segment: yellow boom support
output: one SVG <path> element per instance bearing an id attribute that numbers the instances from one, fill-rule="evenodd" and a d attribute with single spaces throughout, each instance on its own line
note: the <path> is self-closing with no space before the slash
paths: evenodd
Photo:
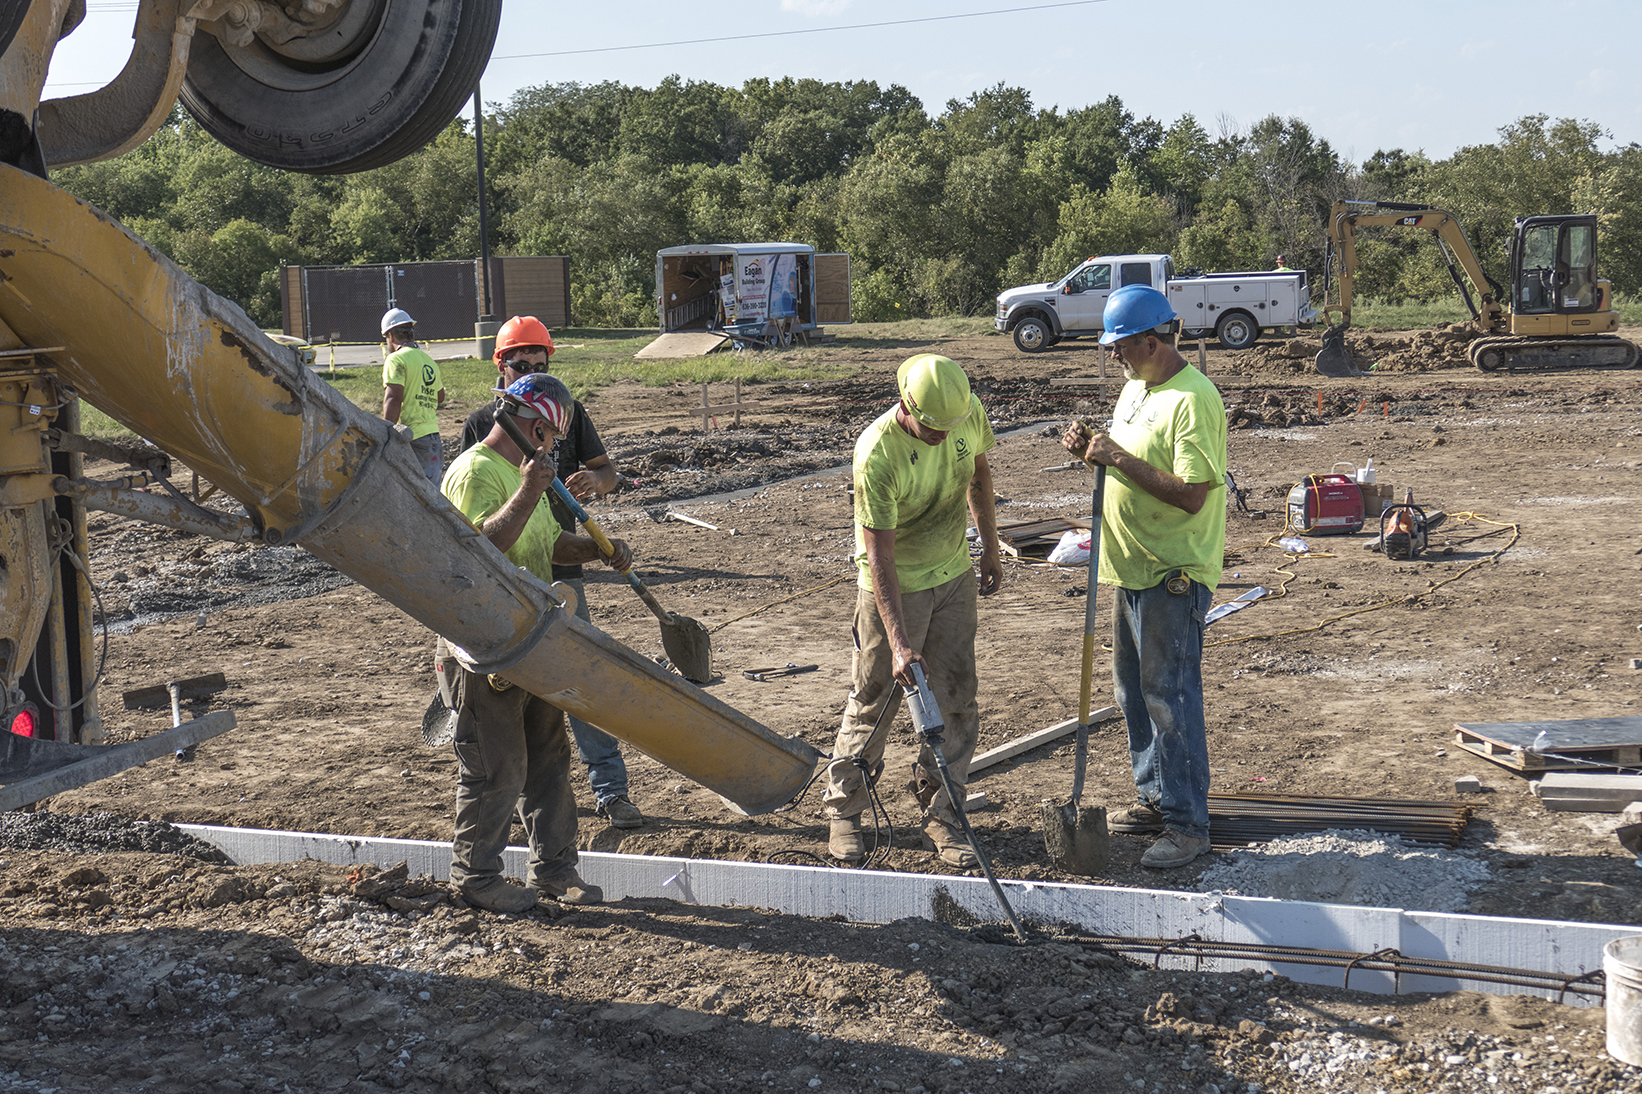
<path id="1" fill-rule="evenodd" d="M 803 741 L 779 736 L 564 611 L 545 584 L 512 564 L 428 483 L 407 442 L 385 421 L 360 410 L 299 362 L 295 350 L 266 339 L 237 306 L 212 294 L 111 218 L 38 177 L 0 164 L 0 347 L 63 347 L 41 355 L 85 400 L 182 461 L 244 504 L 264 543 L 297 543 L 459 646 L 474 671 L 497 673 L 600 727 L 755 814 L 787 802 L 809 777 L 820 755 Z"/>

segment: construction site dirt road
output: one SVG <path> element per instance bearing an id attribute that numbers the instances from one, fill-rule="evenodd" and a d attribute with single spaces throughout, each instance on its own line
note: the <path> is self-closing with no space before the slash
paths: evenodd
<path id="1" fill-rule="evenodd" d="M 201 1006 L 202 994 L 151 993 L 81 1036 L 99 1043 L 130 1029 L 131 1078 L 159 1090 L 175 1075 L 239 1082 L 266 1038 L 294 1086 L 319 1080 L 287 1050 L 305 1037 L 334 1056 L 356 1089 L 1112 1089 L 1314 1090 L 1246 1018 L 1280 1034 L 1279 1046 L 1393 1013 L 1400 1024 L 1361 1026 L 1393 1053 L 1360 1089 L 1442 1090 L 1447 1058 L 1527 1051 L 1564 1090 L 1630 1089 L 1638 1074 L 1601 1061 L 1599 1011 L 1467 996 L 1390 999 L 1229 977 L 1159 979 L 1065 945 L 1012 953 L 929 923 L 867 928 L 650 903 L 507 921 L 442 905 L 390 955 L 353 880 L 320 866 L 235 868 L 151 855 L 8 851 L 0 879 L 13 1014 L 0 1029 L 0 1061 L 42 1068 L 38 1034 L 72 1057 L 59 1033 L 97 1000 L 55 1022 L 17 984 L 126 945 L 165 946 L 200 979 L 253 968 L 272 969 L 225 1028 L 203 1030 L 170 1066 L 141 1073 L 155 1008 Z M 1457 747 L 1454 724 L 1635 716 L 1642 650 L 1637 469 L 1642 453 L 1642 375 L 1634 371 L 1480 374 L 1439 333 L 1353 334 L 1352 355 L 1380 367 L 1350 381 L 1315 376 L 1304 341 L 1208 356 L 1232 417 L 1230 467 L 1260 519 L 1232 512 L 1222 603 L 1256 586 L 1283 591 L 1214 625 L 1204 661 L 1214 791 L 1450 800 L 1461 775 L 1483 784 L 1459 850 L 1487 863 L 1492 880 L 1470 893 L 1471 913 L 1612 923 L 1638 922 L 1642 875 L 1613 836 L 1617 815 L 1547 812 L 1522 774 Z M 892 399 L 894 366 L 912 353 L 936 349 L 963 363 L 1005 437 L 990 458 L 1002 520 L 1086 515 L 1091 477 L 1060 465 L 1059 423 L 1104 409 L 1095 388 L 1050 382 L 1096 374 L 1095 346 L 1079 340 L 1027 359 L 1001 336 L 804 349 L 860 370 L 852 380 L 749 386 L 743 397 L 765 403 L 733 429 L 699 433 L 700 387 L 607 386 L 586 402 L 630 486 L 599 503 L 600 523 L 629 541 L 659 598 L 715 630 L 716 696 L 776 730 L 829 750 L 848 686 L 853 569 L 847 464 L 855 436 Z M 183 762 L 159 761 L 51 800 L 51 812 L 436 840 L 450 837 L 454 760 L 422 743 L 420 717 L 433 691 L 430 634 L 370 593 L 311 568 L 94 514 L 94 573 L 112 620 L 104 695 L 220 670 L 238 727 Z M 980 609 L 981 750 L 1076 715 L 1083 572 L 1021 561 Z M 578 777 L 584 848 L 628 853 L 797 863 L 825 852 L 816 790 L 791 810 L 748 819 L 645 757 L 628 753 L 633 796 L 651 822 L 628 832 L 606 827 Z M 1286 495 L 1303 476 L 1372 460 L 1380 481 L 1448 514 L 1423 557 L 1397 562 L 1363 550 L 1363 535 L 1310 538 L 1303 558 L 1278 547 Z M 970 785 L 988 799 L 971 817 L 1002 877 L 1056 879 L 1038 828 L 1040 802 L 1067 794 L 1069 737 L 989 769 Z M 905 724 L 894 731 L 882 788 L 898 837 L 882 866 L 910 872 L 946 869 L 918 847 L 907 777 L 914 744 Z M 594 624 L 641 651 L 661 653 L 653 618 L 611 573 L 588 570 Z M 1106 721 L 1093 736 L 1086 801 L 1120 807 L 1133 795 L 1121 722 Z M 1107 884 L 1190 889 L 1220 855 L 1162 874 L 1138 866 L 1144 839 L 1114 837 Z M 104 698 L 111 743 L 165 729 L 170 713 L 123 712 Z M 371 1009 L 406 994 L 427 1013 L 412 1035 Z M 790 662 L 818 670 L 754 682 L 742 670 Z M 470 407 L 447 406 L 443 430 L 451 438 Z M 347 990 L 351 1010 L 328 1020 L 332 990 Z M 1469 1044 L 1441 1040 L 1459 1026 L 1478 1030 Z M 62 880 L 83 864 L 104 882 Z M 1098 658 L 1096 706 L 1111 702 Z M 716 527 L 664 519 L 669 507 Z M 112 898 L 76 909 L 82 889 Z M 561 1070 L 523 1067 L 532 1052 Z"/>

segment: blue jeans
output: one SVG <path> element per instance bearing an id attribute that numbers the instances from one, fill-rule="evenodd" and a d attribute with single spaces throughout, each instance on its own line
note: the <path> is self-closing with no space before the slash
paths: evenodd
<path id="1" fill-rule="evenodd" d="M 628 797 L 628 776 L 619 741 L 596 727 L 570 715 L 569 724 L 581 761 L 588 767 L 589 781 L 598 805 L 602 806 L 611 799 Z M 576 617 L 590 623 L 590 616 L 582 578 L 562 578 L 558 580 L 574 589 L 577 597 Z"/>
<path id="2" fill-rule="evenodd" d="M 1127 723 L 1134 781 L 1139 801 L 1162 812 L 1166 826 L 1196 837 L 1208 836 L 1209 821 L 1207 799 L 1210 782 L 1201 669 L 1204 618 L 1211 601 L 1211 590 L 1194 580 L 1187 594 L 1170 594 L 1163 583 L 1142 591 L 1114 588 L 1113 672 L 1115 700 Z"/>
<path id="3" fill-rule="evenodd" d="M 437 485 L 442 481 L 442 453 L 440 434 L 432 433 L 416 439 L 411 442 L 414 451 L 428 478 Z"/>

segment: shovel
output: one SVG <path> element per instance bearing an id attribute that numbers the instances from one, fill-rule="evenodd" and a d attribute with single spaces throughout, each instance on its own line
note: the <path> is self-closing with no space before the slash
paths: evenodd
<path id="1" fill-rule="evenodd" d="M 622 575 L 660 622 L 663 647 L 668 658 L 685 678 L 696 683 L 709 683 L 713 678 L 710 636 L 705 626 L 697 620 L 671 612 L 662 607 L 638 576 L 630 570 Z M 552 488 L 586 530 L 604 557 L 610 558 L 615 550 L 602 530 L 559 479 L 554 478 Z M 508 414 L 499 413 L 495 418 L 528 459 L 537 455 L 534 446 Z"/>
<path id="2" fill-rule="evenodd" d="M 1074 762 L 1074 778 L 1070 799 L 1064 803 L 1049 799 L 1042 803 L 1041 814 L 1046 852 L 1059 870 L 1082 876 L 1098 876 L 1104 869 L 1108 858 L 1109 837 L 1104 806 L 1081 808 L 1081 798 L 1085 776 L 1091 715 L 1092 675 L 1095 644 L 1095 610 L 1099 549 L 1105 485 L 1105 465 L 1097 465 L 1093 498 L 1086 606 L 1082 653 L 1079 720 L 1076 731 Z"/>

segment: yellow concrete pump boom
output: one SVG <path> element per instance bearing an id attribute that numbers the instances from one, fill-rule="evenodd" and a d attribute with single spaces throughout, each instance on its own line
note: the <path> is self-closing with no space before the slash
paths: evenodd
<path id="1" fill-rule="evenodd" d="M 1350 326 L 1357 255 L 1356 236 L 1360 229 L 1374 227 L 1417 229 L 1433 234 L 1479 335 L 1468 347 L 1469 360 L 1480 369 L 1633 366 L 1638 362 L 1637 346 L 1617 337 L 1618 315 L 1613 309 L 1611 284 L 1597 276 L 1597 221 L 1594 215 L 1549 215 L 1518 218 L 1509 249 L 1509 286 L 1502 286 L 1485 271 L 1457 219 L 1444 209 L 1417 203 L 1337 201 L 1330 211 L 1326 240 L 1323 313 L 1334 321 L 1326 330 L 1315 367 L 1326 375 L 1348 375 L 1356 370 L 1344 348 L 1344 333 Z"/>
<path id="2" fill-rule="evenodd" d="M 0 161 L 0 388 L 5 389 L 0 445 L 0 709 L 16 701 L 48 617 L 75 629 L 63 611 L 65 579 L 84 578 L 84 507 L 89 506 L 146 517 L 222 538 L 299 545 L 448 639 L 473 671 L 497 674 L 600 727 L 753 814 L 783 805 L 805 784 L 820 757 L 806 742 L 776 734 L 573 616 L 542 582 L 510 562 L 428 482 L 406 440 L 383 419 L 362 411 L 301 363 L 295 351 L 264 336 L 238 306 L 210 292 L 111 218 L 41 178 L 42 144 L 36 134 Z M 80 477 L 77 456 L 96 443 L 77 436 L 69 413 L 77 395 L 243 503 L 246 520 L 199 508 L 179 493 L 167 500 Z M 35 51 L 48 47 L 72 0 L 36 0 L 19 26 L 0 23 L 0 111 L 34 110 L 21 86 L 33 79 L 36 99 L 45 68 Z M 96 743 L 83 707 L 65 722 L 67 675 L 60 666 L 27 678 L 49 694 L 47 716 Z M 474 0 L 409 0 L 412 7 L 447 10 Z M 358 155 L 384 155 L 379 143 Z M 163 475 L 163 457 L 149 463 Z"/>

